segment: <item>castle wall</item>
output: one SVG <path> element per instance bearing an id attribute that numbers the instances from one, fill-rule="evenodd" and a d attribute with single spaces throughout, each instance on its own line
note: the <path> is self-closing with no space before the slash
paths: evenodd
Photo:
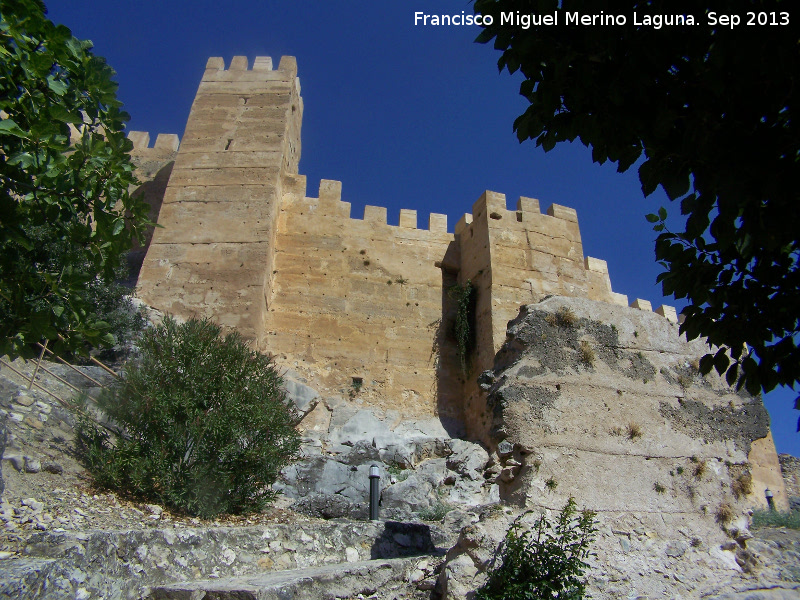
<path id="1" fill-rule="evenodd" d="M 136 175 L 140 183 L 132 194 L 142 199 L 149 207 L 148 217 L 152 223 L 157 223 L 166 190 L 180 144 L 179 136 L 172 134 L 158 134 L 154 144 L 150 148 L 150 133 L 141 131 L 132 131 L 127 134 L 134 146 L 131 152 L 131 159 L 136 168 Z M 137 280 L 141 266 L 155 230 L 154 226 L 147 229 L 143 243 L 135 242 L 128 256 L 129 272 L 133 281 Z"/>
<path id="2" fill-rule="evenodd" d="M 418 228 L 416 211 L 402 210 L 399 226 L 388 225 L 386 208 L 367 206 L 362 219 L 352 217 L 349 203 L 341 201 L 341 183 L 322 180 L 317 198 L 306 197 L 305 177 L 287 177 L 277 232 L 276 251 L 266 329 L 268 333 L 267 348 L 279 354 L 280 363 L 306 376 L 318 390 L 388 409 L 402 408 L 404 416 L 440 416 L 445 422 L 460 422 L 458 389 L 452 345 L 446 339 L 447 320 L 446 270 L 441 265 L 454 236 L 446 231 L 446 215 L 431 214 L 427 228 Z"/>
<path id="3" fill-rule="evenodd" d="M 160 228 L 155 233 L 139 276 L 138 293 L 146 302 L 181 317 L 206 316 L 227 327 L 235 328 L 245 337 L 260 346 L 263 341 L 268 283 L 274 255 L 275 224 L 281 199 L 281 178 L 284 173 L 296 173 L 300 154 L 300 132 L 302 105 L 294 58 L 284 56 L 277 70 L 273 70 L 270 58 L 257 58 L 251 70 L 245 57 L 235 57 L 226 71 L 222 58 L 210 58 L 193 104 L 181 148 L 172 170 L 159 215 Z"/>

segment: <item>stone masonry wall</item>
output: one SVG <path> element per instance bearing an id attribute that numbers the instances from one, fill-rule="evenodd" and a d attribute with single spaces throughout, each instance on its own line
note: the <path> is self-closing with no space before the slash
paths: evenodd
<path id="1" fill-rule="evenodd" d="M 353 397 L 383 408 L 396 408 L 400 402 L 407 414 L 460 421 L 454 377 L 454 357 L 441 326 L 447 301 L 440 262 L 453 242 L 453 235 L 446 232 L 446 215 L 430 214 L 428 229 L 418 228 L 416 211 L 402 210 L 399 227 L 387 225 L 387 209 L 367 205 L 363 219 L 351 218 L 350 204 L 341 200 L 341 182 L 322 180 L 317 198 L 306 198 L 305 177 L 286 177 L 275 248 L 276 252 L 266 328 L 268 335 L 266 347 L 278 353 L 282 363 L 305 376 L 319 391 Z"/>

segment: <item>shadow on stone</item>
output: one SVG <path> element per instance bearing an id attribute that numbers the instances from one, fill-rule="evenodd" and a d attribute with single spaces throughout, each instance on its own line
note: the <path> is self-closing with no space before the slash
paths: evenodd
<path id="1" fill-rule="evenodd" d="M 384 524 L 384 529 L 380 536 L 374 541 L 371 551 L 371 559 L 392 558 L 432 554 L 437 551 L 431 535 L 431 528 L 427 525 L 416 523 L 405 523 L 387 520 Z"/>

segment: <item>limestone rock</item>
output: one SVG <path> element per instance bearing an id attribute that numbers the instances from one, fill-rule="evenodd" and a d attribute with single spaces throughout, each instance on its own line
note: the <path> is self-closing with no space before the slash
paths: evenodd
<path id="1" fill-rule="evenodd" d="M 482 472 L 489 460 L 488 452 L 478 444 L 467 442 L 468 441 L 454 439 L 450 440 L 448 444 L 453 453 L 447 458 L 447 467 L 459 474 L 474 480 L 482 479 Z"/>
<path id="2" fill-rule="evenodd" d="M 3 456 L 5 451 L 8 435 L 7 424 L 8 413 L 5 411 L 0 411 L 0 498 L 2 498 L 5 487 L 2 472 Z"/>

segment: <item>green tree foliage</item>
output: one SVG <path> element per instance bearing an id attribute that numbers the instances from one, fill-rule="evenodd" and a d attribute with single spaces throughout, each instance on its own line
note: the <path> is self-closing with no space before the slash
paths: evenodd
<path id="1" fill-rule="evenodd" d="M 475 0 L 475 12 L 494 15 L 494 21 L 477 39 L 502 51 L 498 68 L 523 74 L 520 92 L 531 104 L 513 123 L 520 142 L 531 138 L 547 152 L 560 142 L 581 140 L 597 163 L 616 162 L 621 173 L 636 164 L 645 196 L 662 187 L 670 199 L 678 201 L 686 222 L 679 231 L 668 230 L 666 209 L 648 217 L 657 229 L 656 258 L 666 270 L 658 276 L 665 294 L 688 300 L 681 329 L 690 340 L 703 335 L 715 349 L 700 362 L 704 374 L 714 369 L 753 394 L 800 381 L 800 249 L 796 209 L 800 202 L 800 119 L 796 113 L 800 88 L 800 47 L 790 3 L 777 0 L 734 0 L 701 8 L 697 3 L 656 0 L 620 2 L 586 0 Z M 625 15 L 627 25 L 566 26 L 566 12 L 588 15 Z M 559 16 L 559 26 L 501 24 L 501 12 Z M 641 24 L 646 15 L 692 15 L 698 25 L 654 27 L 634 24 L 634 11 Z M 741 16 L 741 24 L 734 26 L 710 23 L 709 11 Z"/>
<path id="2" fill-rule="evenodd" d="M 104 60 L 91 54 L 91 42 L 76 39 L 65 26 L 57 26 L 45 18 L 43 4 L 37 0 L 0 0 L 0 251 L 0 354 L 31 356 L 34 343 L 47 339 L 66 350 L 113 341 L 108 325 L 99 314 L 92 291 L 101 282 L 111 282 L 123 261 L 125 252 L 147 223 L 147 207 L 142 201 L 130 197 L 128 190 L 135 180 L 128 152 L 133 147 L 122 129 L 128 118 L 116 96 L 117 85 L 112 79 L 114 73 Z"/>
<path id="3" fill-rule="evenodd" d="M 145 331 L 140 342 L 141 358 L 126 367 L 125 377 L 114 392 L 101 396 L 97 403 L 110 420 L 117 435 L 83 418 L 78 429 L 78 447 L 83 460 L 99 485 L 153 501 L 188 513 L 209 517 L 222 513 L 240 513 L 262 510 L 274 495 L 269 487 L 300 446 L 280 378 L 270 357 L 249 349 L 237 332 L 221 337 L 219 327 L 206 320 L 191 320 L 182 325 L 167 317 L 161 325 Z"/>
<path id="4" fill-rule="evenodd" d="M 583 576 L 589 565 L 585 561 L 592 555 L 590 547 L 595 538 L 594 511 L 584 511 L 578 515 L 575 499 L 571 497 L 553 522 L 541 514 L 531 529 L 522 526 L 521 519 L 532 511 L 526 512 L 515 520 L 507 533 L 501 551 L 500 562 L 490 570 L 487 581 L 476 595 L 476 600 L 516 600 L 520 599 L 537 600 L 578 600 L 584 597 L 586 584 Z"/>

